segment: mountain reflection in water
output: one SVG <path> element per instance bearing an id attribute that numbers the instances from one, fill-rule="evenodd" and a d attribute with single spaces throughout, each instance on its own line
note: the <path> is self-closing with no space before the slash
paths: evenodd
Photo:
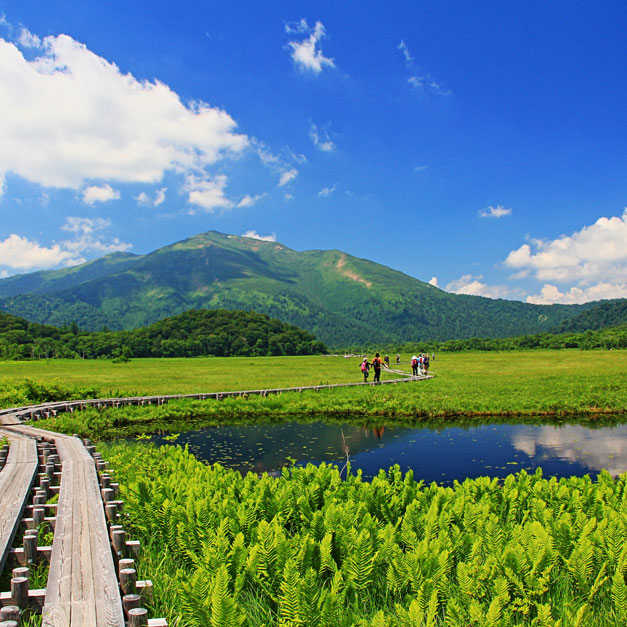
<path id="1" fill-rule="evenodd" d="M 344 467 L 347 447 L 352 473 L 361 468 L 364 478 L 370 479 L 383 469 L 398 463 L 403 471 L 413 469 L 415 478 L 447 484 L 470 477 L 484 476 L 499 477 L 524 469 L 531 473 L 541 466 L 545 475 L 564 476 L 594 474 L 604 468 L 614 475 L 627 471 L 627 425 L 597 427 L 569 424 L 564 425 L 492 424 L 473 426 L 411 427 L 363 427 L 354 424 L 292 423 L 221 426 L 182 433 L 175 444 L 186 445 L 201 460 L 246 472 L 279 474 L 282 468 L 295 460 L 297 464 L 328 462 Z M 162 434 L 151 437 L 156 444 L 167 444 Z"/>

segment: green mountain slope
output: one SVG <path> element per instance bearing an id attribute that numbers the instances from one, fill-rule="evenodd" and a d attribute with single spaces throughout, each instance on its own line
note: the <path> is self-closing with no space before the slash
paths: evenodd
<path id="1" fill-rule="evenodd" d="M 532 305 L 518 302 L 450 294 L 385 266 L 351 256 L 337 250 L 296 252 L 276 242 L 268 242 L 209 231 L 141 256 L 114 255 L 67 270 L 38 273 L 0 280 L 0 309 L 38 322 L 61 326 L 75 320 L 82 328 L 96 330 L 106 326 L 112 329 L 137 328 L 190 309 L 234 309 L 260 312 L 310 331 L 319 339 L 331 345 L 425 339 L 441 340 L 479 336 L 501 337 L 548 331 L 592 306 Z"/>
<path id="2" fill-rule="evenodd" d="M 571 318 L 560 323 L 551 333 L 579 332 L 623 325 L 627 323 L 627 299 L 620 299 L 601 302 Z"/>

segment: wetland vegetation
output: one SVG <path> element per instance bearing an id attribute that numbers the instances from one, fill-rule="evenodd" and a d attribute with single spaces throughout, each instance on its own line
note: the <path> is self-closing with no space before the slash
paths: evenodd
<path id="1" fill-rule="evenodd" d="M 181 446 L 158 447 L 144 442 L 118 441 L 98 444 L 120 481 L 129 531 L 144 547 L 138 574 L 155 582 L 155 614 L 169 617 L 171 624 L 276 627 L 512 626 L 613 626 L 627 621 L 627 554 L 626 475 L 615 478 L 603 470 L 598 477 L 545 478 L 541 471 L 453 481 L 451 485 L 425 484 L 397 467 L 381 470 L 368 482 L 356 468 L 325 465 L 286 466 L 277 478 L 204 464 Z M 532 422 L 579 420 L 594 425 L 617 424 L 627 405 L 627 351 L 537 351 L 440 353 L 432 363 L 434 378 L 428 381 L 204 401 L 179 400 L 166 405 L 85 411 L 40 422 L 38 426 L 99 438 L 212 425 L 322 420 L 356 420 L 360 425 L 475 424 L 516 420 Z M 220 391 L 355 381 L 361 378 L 356 357 L 262 357 L 140 360 L 116 364 L 109 361 L 0 362 L 2 404 L 11 406 L 53 399 Z M 402 367 L 409 371 L 409 354 L 402 354 Z"/>

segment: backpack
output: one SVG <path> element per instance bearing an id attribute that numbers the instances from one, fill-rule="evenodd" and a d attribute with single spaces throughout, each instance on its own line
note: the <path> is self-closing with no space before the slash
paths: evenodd
<path id="1" fill-rule="evenodd" d="M 376 368 L 380 368 L 382 361 L 380 358 L 375 357 L 373 360 L 372 365 Z"/>
<path id="2" fill-rule="evenodd" d="M 412 367 L 414 367 L 418 365 L 418 360 L 416 359 L 412 359 L 411 362 Z"/>
<path id="3" fill-rule="evenodd" d="M 368 371 L 368 367 L 367 362 L 362 362 L 361 366 L 361 370 L 362 372 L 366 372 Z"/>

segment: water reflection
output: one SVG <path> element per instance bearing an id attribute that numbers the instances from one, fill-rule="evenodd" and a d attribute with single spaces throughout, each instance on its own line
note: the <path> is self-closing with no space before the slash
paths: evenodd
<path id="1" fill-rule="evenodd" d="M 530 472 L 541 466 L 546 475 L 566 476 L 590 473 L 595 474 L 604 467 L 615 475 L 627 471 L 627 424 L 592 428 L 582 425 L 493 424 L 472 426 L 413 427 L 379 426 L 373 428 L 351 424 L 293 423 L 220 426 L 182 433 L 176 444 L 187 444 L 198 458 L 246 472 L 279 474 L 283 467 L 294 462 L 298 464 L 330 462 L 343 466 L 349 456 L 353 471 L 361 468 L 365 478 L 372 478 L 381 469 L 398 463 L 404 472 L 412 468 L 415 478 L 447 484 L 469 477 L 484 476 L 501 477 L 524 468 Z M 166 443 L 163 436 L 153 436 L 153 442 Z"/>
<path id="2" fill-rule="evenodd" d="M 627 439 L 622 428 L 616 427 L 612 429 L 590 429 L 577 425 L 565 425 L 560 428 L 545 426 L 538 427 L 535 431 L 523 431 L 516 433 L 512 440 L 513 446 L 530 457 L 541 461 L 556 457 L 570 462 L 583 464 L 592 471 L 598 471 L 605 467 L 612 475 L 617 475 L 627 471 Z"/>

